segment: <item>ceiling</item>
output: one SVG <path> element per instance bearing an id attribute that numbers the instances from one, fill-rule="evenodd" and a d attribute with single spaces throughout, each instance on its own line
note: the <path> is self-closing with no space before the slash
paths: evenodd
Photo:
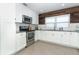
<path id="1" fill-rule="evenodd" d="M 43 13 L 47 12 L 52 11 L 58 10 L 71 7 L 78 6 L 79 6 L 79 3 L 25 3 L 27 4 L 27 8 L 28 7 L 36 12 L 40 14 Z"/>

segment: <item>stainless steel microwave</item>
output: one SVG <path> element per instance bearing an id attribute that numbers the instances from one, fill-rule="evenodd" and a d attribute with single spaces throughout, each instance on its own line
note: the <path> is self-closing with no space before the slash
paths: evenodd
<path id="1" fill-rule="evenodd" d="M 22 23 L 31 24 L 32 22 L 32 17 L 26 16 L 27 15 L 22 15 Z"/>

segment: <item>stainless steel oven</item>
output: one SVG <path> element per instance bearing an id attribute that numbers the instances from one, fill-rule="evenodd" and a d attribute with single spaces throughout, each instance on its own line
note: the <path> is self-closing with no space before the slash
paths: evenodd
<path id="1" fill-rule="evenodd" d="M 29 30 L 29 27 L 27 26 L 19 26 L 19 31 L 21 32 L 25 32 Z"/>
<path id="2" fill-rule="evenodd" d="M 28 46 L 34 43 L 34 41 L 35 31 L 30 31 L 26 32 L 26 33 L 27 45 Z"/>

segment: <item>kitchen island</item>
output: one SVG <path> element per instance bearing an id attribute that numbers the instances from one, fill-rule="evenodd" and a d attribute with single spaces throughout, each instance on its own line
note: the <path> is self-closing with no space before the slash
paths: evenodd
<path id="1" fill-rule="evenodd" d="M 69 31 L 63 30 L 65 31 L 61 31 L 55 30 L 57 31 L 49 30 L 36 30 L 35 33 L 35 40 L 40 40 L 52 43 L 59 44 L 65 46 L 74 48 L 78 48 L 79 50 L 79 32 L 75 31 Z"/>

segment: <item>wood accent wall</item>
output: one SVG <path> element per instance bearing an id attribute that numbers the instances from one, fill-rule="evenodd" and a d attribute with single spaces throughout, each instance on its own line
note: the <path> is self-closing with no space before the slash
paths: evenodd
<path id="1" fill-rule="evenodd" d="M 70 17 L 71 18 L 70 21 L 72 23 L 79 23 L 79 12 L 77 13 L 72 13 Z"/>
<path id="2" fill-rule="evenodd" d="M 79 23 L 79 6 L 75 6 L 77 7 L 73 7 L 64 9 L 53 11 L 52 11 L 45 13 L 39 14 L 39 24 L 45 24 L 45 17 L 58 16 L 58 15 L 71 14 L 71 17 L 70 22 L 73 23 Z M 77 14 L 77 15 L 76 16 L 76 14 Z"/>

